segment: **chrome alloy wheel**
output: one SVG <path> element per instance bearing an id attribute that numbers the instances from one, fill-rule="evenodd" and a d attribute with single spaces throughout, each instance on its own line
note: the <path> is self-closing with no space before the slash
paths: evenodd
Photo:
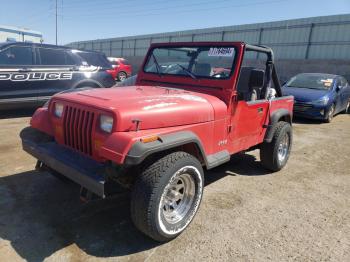
<path id="1" fill-rule="evenodd" d="M 121 82 L 125 80 L 127 77 L 126 73 L 122 72 L 120 72 L 117 77 L 120 82 L 121 80 Z"/>
<path id="2" fill-rule="evenodd" d="M 191 208 L 195 197 L 196 192 L 196 187 L 194 177 L 190 174 L 183 170 L 183 172 L 177 172 L 177 173 L 170 182 L 165 188 L 162 197 L 160 206 L 162 214 L 166 222 L 170 224 L 175 224 L 184 219 L 187 214 Z"/>
<path id="3" fill-rule="evenodd" d="M 289 146 L 289 134 L 288 136 L 287 132 L 281 140 L 280 144 L 278 146 L 278 160 L 280 163 L 284 161 L 286 158 L 288 154 Z"/>

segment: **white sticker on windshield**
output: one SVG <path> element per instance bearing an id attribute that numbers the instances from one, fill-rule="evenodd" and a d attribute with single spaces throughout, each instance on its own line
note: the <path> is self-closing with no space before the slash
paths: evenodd
<path id="1" fill-rule="evenodd" d="M 229 48 L 223 47 L 221 48 L 210 48 L 208 54 L 208 56 L 227 57 L 232 57 L 234 53 L 234 48 Z"/>
<path id="2" fill-rule="evenodd" d="M 330 78 L 328 79 L 322 79 L 321 81 L 324 85 L 326 87 L 330 87 L 332 85 L 333 81 L 334 80 Z"/>

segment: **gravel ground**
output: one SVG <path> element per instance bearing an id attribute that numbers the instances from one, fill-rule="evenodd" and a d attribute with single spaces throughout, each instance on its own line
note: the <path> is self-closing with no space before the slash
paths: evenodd
<path id="1" fill-rule="evenodd" d="M 180 237 L 166 244 L 159 244 L 145 237 L 134 228 L 130 219 L 128 195 L 120 195 L 112 199 L 95 201 L 85 204 L 81 203 L 78 198 L 79 187 L 73 184 L 67 184 L 45 173 L 40 174 L 33 170 L 35 160 L 22 151 L 18 134 L 21 129 L 28 125 L 29 117 L 13 116 L 4 116 L 0 123 L 0 261 L 81 261 L 95 261 L 99 260 L 114 261 L 215 261 L 350 261 L 350 115 L 338 115 L 331 124 L 303 121 L 294 124 L 294 143 L 291 157 L 286 168 L 277 173 L 269 173 L 261 167 L 257 151 L 234 157 L 229 163 L 206 173 L 207 184 L 199 212 L 190 226 Z"/>

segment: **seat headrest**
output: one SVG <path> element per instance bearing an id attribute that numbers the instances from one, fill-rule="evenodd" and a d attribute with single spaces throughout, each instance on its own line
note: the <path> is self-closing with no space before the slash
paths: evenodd
<path id="1" fill-rule="evenodd" d="M 251 71 L 249 81 L 249 85 L 250 89 L 254 89 L 259 88 L 264 85 L 264 81 L 265 71 L 261 69 L 257 69 L 255 68 Z M 252 73 L 253 72 L 255 73 Z"/>
<path id="2" fill-rule="evenodd" d="M 249 92 L 249 85 L 250 75 L 251 71 L 255 68 L 251 67 L 241 67 L 238 84 L 237 87 L 237 91 L 242 93 Z"/>

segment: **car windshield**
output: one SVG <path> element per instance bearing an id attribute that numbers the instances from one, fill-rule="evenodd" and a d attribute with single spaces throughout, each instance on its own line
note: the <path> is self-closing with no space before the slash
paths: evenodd
<path id="1" fill-rule="evenodd" d="M 225 79 L 229 78 L 231 74 L 236 53 L 234 47 L 210 46 L 169 46 L 167 47 L 158 47 L 153 49 L 150 54 L 144 68 L 144 72 L 149 73 L 155 73 L 161 75 L 173 75 L 184 76 L 194 78 L 202 78 Z"/>
<path id="2" fill-rule="evenodd" d="M 295 76 L 288 81 L 286 85 L 288 87 L 305 88 L 312 89 L 316 89 L 327 90 L 331 88 L 333 84 L 334 79 L 326 75 L 308 74 L 300 74 Z"/>
<path id="3" fill-rule="evenodd" d="M 88 64 L 93 66 L 97 66 L 105 68 L 111 68 L 111 65 L 105 55 L 93 52 L 77 52 L 78 55 Z"/>

